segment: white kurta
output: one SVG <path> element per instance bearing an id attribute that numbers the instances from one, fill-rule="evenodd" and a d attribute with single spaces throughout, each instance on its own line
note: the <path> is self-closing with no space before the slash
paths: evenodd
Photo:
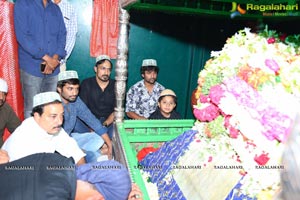
<path id="1" fill-rule="evenodd" d="M 68 135 L 62 128 L 58 134 L 54 135 L 49 134 L 37 124 L 33 117 L 25 119 L 22 123 L 5 142 L 2 147 L 2 149 L 7 151 L 10 158 L 10 162 L 33 154 L 40 153 L 53 153 L 56 151 L 62 155 L 66 157 L 72 157 L 76 163 L 83 157 L 85 156 L 84 152 L 80 149 L 75 140 Z"/>

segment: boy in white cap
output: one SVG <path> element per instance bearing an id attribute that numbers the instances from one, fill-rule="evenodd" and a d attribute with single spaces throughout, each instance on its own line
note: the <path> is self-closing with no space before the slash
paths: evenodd
<path id="1" fill-rule="evenodd" d="M 105 154 L 107 154 L 108 158 L 112 158 L 112 144 L 110 139 L 107 133 L 107 128 L 103 126 L 100 122 L 92 113 L 84 103 L 78 95 L 79 91 L 79 85 L 80 83 L 77 72 L 72 70 L 68 70 L 59 73 L 58 77 L 57 90 L 61 97 L 64 108 L 64 119 L 63 128 L 69 135 L 75 139 L 80 147 L 88 153 L 86 158 L 87 162 L 93 162 L 104 158 L 100 156 L 104 154 L 103 150 L 100 154 L 99 149 L 105 150 Z M 94 132 L 90 131 L 83 133 L 77 133 L 73 131 L 75 127 L 76 122 L 79 118 L 81 120 L 90 127 Z"/>
<path id="2" fill-rule="evenodd" d="M 160 84 L 156 81 L 159 70 L 159 68 L 157 65 L 157 61 L 153 59 L 144 59 L 140 70 L 143 80 L 140 81 L 133 85 L 128 91 L 126 97 L 126 106 L 125 111 L 127 116 L 132 119 L 147 119 L 150 115 L 152 113 L 156 110 L 158 100 L 160 93 L 166 88 Z"/>
<path id="3" fill-rule="evenodd" d="M 111 139 L 113 135 L 114 110 L 116 104 L 115 87 L 115 80 L 110 77 L 113 65 L 109 56 L 105 55 L 101 55 L 96 58 L 96 63 L 94 67 L 95 76 L 86 79 L 81 82 L 80 86 L 80 90 L 79 95 L 82 100 L 102 124 L 107 127 L 109 136 Z M 80 132 L 86 131 L 86 127 L 82 122 L 78 121 L 76 125 L 76 129 Z"/>
<path id="4" fill-rule="evenodd" d="M 25 119 L 22 123 L 5 142 L 2 147 L 2 150 L 8 151 L 9 160 L 10 162 L 36 153 L 52 153 L 56 152 L 66 157 L 72 157 L 75 163 L 79 165 L 85 163 L 85 153 L 80 149 L 75 140 L 68 135 L 62 128 L 64 108 L 61 102 L 61 98 L 57 92 L 47 92 L 43 93 L 40 93 L 34 96 L 33 100 L 32 117 Z"/>
<path id="5" fill-rule="evenodd" d="M 5 80 L 0 78 L 0 122 L 0 148 L 3 144 L 3 134 L 6 127 L 11 134 L 21 123 L 20 119 L 18 117 L 14 111 L 8 103 L 6 103 L 6 97 L 8 90 L 8 86 Z"/>
<path id="6" fill-rule="evenodd" d="M 162 91 L 158 100 L 158 106 L 155 112 L 150 115 L 149 119 L 181 119 L 181 117 L 179 113 L 175 110 L 177 103 L 177 98 L 175 92 L 169 89 L 166 89 Z"/>

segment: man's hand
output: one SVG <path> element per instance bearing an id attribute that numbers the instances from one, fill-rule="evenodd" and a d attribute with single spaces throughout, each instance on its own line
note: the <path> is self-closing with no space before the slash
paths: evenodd
<path id="1" fill-rule="evenodd" d="M 103 122 L 103 126 L 108 126 L 112 124 L 114 120 L 114 113 L 115 112 L 111 113 L 107 119 Z"/>
<path id="2" fill-rule="evenodd" d="M 133 112 L 129 111 L 131 112 L 126 112 L 126 114 L 129 118 L 134 119 L 141 120 L 145 120 L 148 119 L 144 117 L 137 114 L 138 113 Z"/>
<path id="3" fill-rule="evenodd" d="M 132 188 L 129 194 L 128 199 L 129 200 L 140 199 L 140 200 L 144 199 L 142 197 L 142 193 L 139 187 L 134 183 L 132 184 Z"/>
<path id="4" fill-rule="evenodd" d="M 105 143 L 101 148 L 101 150 L 100 148 L 102 154 L 105 155 L 107 155 L 109 160 L 113 159 L 112 158 L 112 143 L 107 133 L 104 134 L 100 136 L 103 138 L 103 139 Z M 106 152 L 107 152 L 107 154 L 103 153 Z M 105 149 L 106 148 L 108 149 Z"/>
<path id="5" fill-rule="evenodd" d="M 43 59 L 46 63 L 46 65 L 45 69 L 43 73 L 46 74 L 52 74 L 53 72 L 59 64 L 58 56 L 56 55 L 55 55 L 52 57 L 48 56 L 50 55 L 45 55 L 43 58 Z"/>
<path id="6" fill-rule="evenodd" d="M 0 164 L 4 164 L 9 162 L 9 158 L 8 153 L 4 150 L 0 149 Z"/>

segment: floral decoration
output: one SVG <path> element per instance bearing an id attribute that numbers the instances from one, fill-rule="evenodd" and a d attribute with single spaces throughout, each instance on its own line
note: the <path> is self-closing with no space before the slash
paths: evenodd
<path id="1" fill-rule="evenodd" d="M 280 186 L 280 170 L 285 167 L 281 165 L 281 156 L 284 143 L 287 139 L 294 119 L 299 110 L 300 88 L 300 42 L 299 35 L 286 36 L 270 29 L 266 26 L 265 30 L 260 33 L 254 33 L 248 28 L 239 31 L 227 40 L 221 51 L 213 51 L 210 58 L 206 63 L 203 70 L 199 72 L 198 85 L 196 94 L 198 99 L 193 112 L 197 120 L 195 127 L 201 133 L 212 141 L 217 140 L 226 140 L 236 153 L 237 161 L 242 165 L 245 172 L 238 193 L 259 199 L 270 197 L 275 195 Z M 279 170 L 266 170 L 258 172 L 258 168 L 269 168 L 271 165 Z M 211 151 L 206 154 L 212 155 Z"/>

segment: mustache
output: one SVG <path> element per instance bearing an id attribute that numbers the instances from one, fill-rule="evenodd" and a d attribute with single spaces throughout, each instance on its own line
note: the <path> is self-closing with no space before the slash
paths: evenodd
<path id="1" fill-rule="evenodd" d="M 58 128 L 62 128 L 62 125 L 59 125 L 52 128 L 55 128 L 53 129 Z"/>

